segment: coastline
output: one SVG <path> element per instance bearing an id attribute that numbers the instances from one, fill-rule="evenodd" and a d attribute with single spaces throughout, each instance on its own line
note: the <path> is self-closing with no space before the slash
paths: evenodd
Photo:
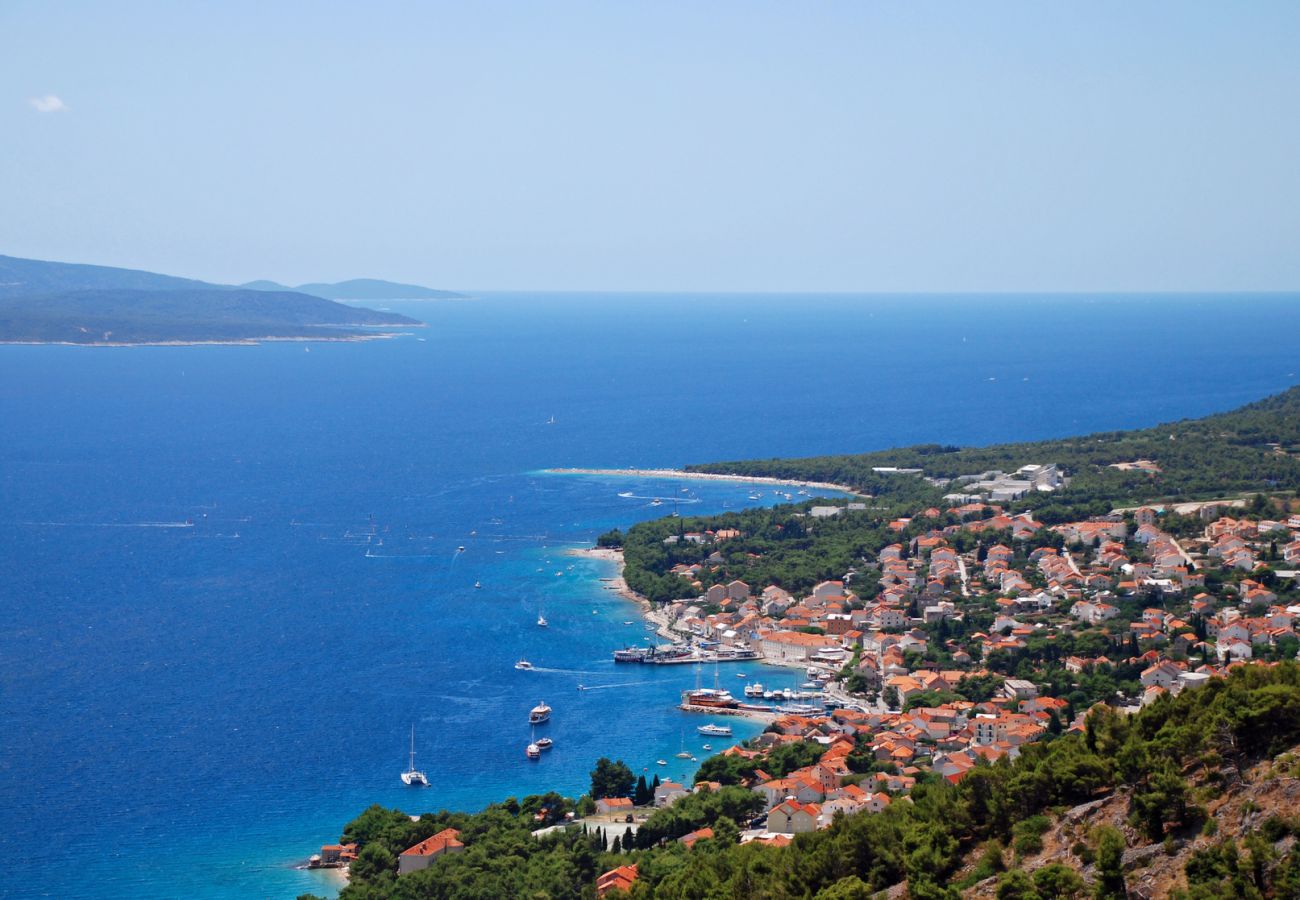
<path id="1" fill-rule="evenodd" d="M 859 497 L 869 497 L 848 486 L 834 483 L 785 479 L 763 476 L 747 476 L 730 474 L 695 472 L 668 468 L 648 469 L 550 468 L 541 471 L 547 474 L 595 476 L 600 477 L 630 477 L 699 480 L 789 486 L 836 491 Z"/>
<path id="2" fill-rule="evenodd" d="M 656 626 L 656 635 L 666 640 L 673 640 L 677 637 L 669 630 L 670 621 L 661 611 L 655 608 L 652 602 L 629 587 L 624 577 L 625 564 L 622 551 L 607 548 L 573 547 L 563 551 L 566 555 L 598 559 L 614 563 L 616 567 L 616 575 L 611 579 L 601 579 L 604 588 L 637 605 L 643 619 Z"/>
<path id="3" fill-rule="evenodd" d="M 623 574 L 625 566 L 622 551 L 607 548 L 573 547 L 564 551 L 565 555 L 598 559 L 616 563 L 617 569 L 614 579 L 601 579 L 606 589 L 629 601 L 636 603 L 644 620 L 656 626 L 655 636 L 671 642 L 676 642 L 682 638 L 670 629 L 671 621 L 661 608 L 657 608 L 646 598 L 629 588 Z M 770 724 L 780 714 L 753 710 L 732 710 L 724 713 L 701 707 L 689 711 L 741 717 Z M 802 669 L 804 664 L 794 661 L 775 661 L 759 658 L 755 663 L 782 668 Z"/>

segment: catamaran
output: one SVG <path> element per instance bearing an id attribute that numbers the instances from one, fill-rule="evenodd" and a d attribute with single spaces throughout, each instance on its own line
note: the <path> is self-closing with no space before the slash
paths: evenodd
<path id="1" fill-rule="evenodd" d="M 410 751 L 408 769 L 402 773 L 400 777 L 404 784 L 411 786 L 428 786 L 429 784 L 426 774 L 422 771 L 416 769 L 414 765 L 414 758 L 415 754 L 414 745 L 414 726 L 412 725 L 410 737 Z"/>

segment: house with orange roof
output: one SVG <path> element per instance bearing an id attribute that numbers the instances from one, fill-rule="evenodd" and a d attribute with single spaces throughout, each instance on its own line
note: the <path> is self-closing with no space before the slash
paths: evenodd
<path id="1" fill-rule="evenodd" d="M 636 882 L 638 875 L 638 868 L 636 864 L 630 864 L 605 872 L 597 878 L 596 894 L 598 898 L 603 897 L 608 893 L 616 889 L 626 891 Z"/>
<path id="2" fill-rule="evenodd" d="M 599 798 L 595 804 L 597 812 L 603 814 L 623 813 L 630 812 L 633 808 L 633 803 L 631 799 L 625 797 Z"/>
<path id="3" fill-rule="evenodd" d="M 689 833 L 678 838 L 678 842 L 683 844 L 689 851 L 698 841 L 713 838 L 714 836 L 713 828 L 705 827 Z"/>
<path id="4" fill-rule="evenodd" d="M 461 852 L 465 845 L 459 840 L 460 834 L 456 829 L 447 828 L 403 851 L 399 856 L 398 876 L 427 868 L 438 857 L 445 854 Z"/>
<path id="5" fill-rule="evenodd" d="M 812 803 L 801 803 L 795 800 L 786 800 L 774 807 L 768 814 L 766 829 L 769 833 L 794 834 L 813 832 L 818 827 L 821 811 L 820 805 Z"/>

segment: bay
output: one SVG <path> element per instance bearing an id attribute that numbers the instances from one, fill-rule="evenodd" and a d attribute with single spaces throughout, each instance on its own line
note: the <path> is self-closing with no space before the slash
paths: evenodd
<path id="1" fill-rule="evenodd" d="M 666 513 L 647 498 L 672 496 L 684 515 L 749 505 L 747 485 L 547 475 L 552 466 L 657 467 L 712 460 L 861 451 L 917 442 L 977 444 L 1135 427 L 1232 408 L 1296 383 L 1297 296 L 874 296 L 509 294 L 455 302 L 391 304 L 430 325 L 406 338 L 369 343 L 147 348 L 0 347 L 0 853 L 0 894 L 17 897 L 286 897 L 335 889 L 329 877 L 293 868 L 367 804 L 473 809 L 500 798 L 554 789 L 578 794 L 597 756 L 624 757 L 635 769 L 688 778 L 694 766 L 673 756 L 683 745 L 703 758 L 694 718 L 671 708 L 698 675 L 677 668 L 615 667 L 609 651 L 645 636 L 634 607 L 607 591 L 608 564 L 563 553 L 608 529 Z M 543 698 L 554 708 L 554 748 L 537 764 L 524 759 L 527 709 Z M 412 791 L 399 783 L 411 724 L 432 788 Z M 749 665 L 746 675 L 784 685 L 797 676 Z M 522 654 L 543 671 L 514 670 Z M 718 675 L 738 687 L 734 665 Z"/>

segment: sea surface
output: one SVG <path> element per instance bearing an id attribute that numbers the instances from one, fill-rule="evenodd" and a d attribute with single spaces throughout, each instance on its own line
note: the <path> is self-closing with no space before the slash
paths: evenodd
<path id="1" fill-rule="evenodd" d="M 713 671 L 613 665 L 611 650 L 647 636 L 634 606 L 608 591 L 609 563 L 564 554 L 608 529 L 677 510 L 689 515 L 776 501 L 769 487 L 757 502 L 746 485 L 544 474 L 548 466 L 653 467 L 723 459 L 850 452 L 924 441 L 973 444 L 1140 426 L 1228 409 L 1297 383 L 1300 296 L 755 296 L 492 294 L 470 301 L 389 304 L 430 324 L 416 336 L 369 343 L 162 348 L 0 347 L 0 896 L 12 897 L 283 898 L 337 890 L 331 876 L 294 869 L 368 804 L 475 809 L 493 800 L 553 789 L 579 794 L 597 757 L 621 758 L 647 774 L 689 777 L 696 764 L 674 757 L 682 748 L 703 758 L 697 718 L 672 709 L 680 691 Z M 556 710 L 543 731 L 557 743 L 538 763 L 525 760 L 528 709 L 543 698 Z M 752 665 L 718 667 L 721 684 L 795 684 L 798 674 Z M 430 789 L 401 785 L 411 726 Z M 523 655 L 539 670 L 513 669 Z"/>

